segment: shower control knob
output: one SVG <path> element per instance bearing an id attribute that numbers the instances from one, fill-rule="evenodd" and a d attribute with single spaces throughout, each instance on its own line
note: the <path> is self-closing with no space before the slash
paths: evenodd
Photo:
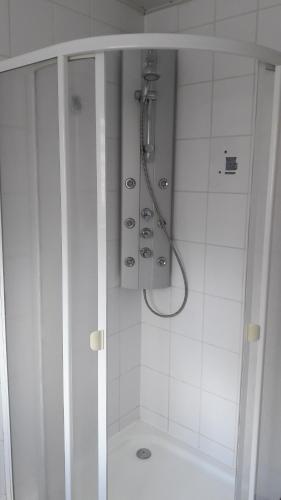
<path id="1" fill-rule="evenodd" d="M 149 228 L 146 227 L 141 230 L 141 237 L 146 238 L 144 239 L 151 238 L 153 237 L 153 230 Z"/>
<path id="2" fill-rule="evenodd" d="M 125 261 L 125 265 L 130 268 L 134 266 L 135 264 L 135 259 L 132 257 L 130 256 L 126 258 Z"/>
<path id="3" fill-rule="evenodd" d="M 142 218 L 146 221 L 148 221 L 153 217 L 154 213 L 151 209 L 147 208 L 143 208 L 145 209 L 142 209 L 141 214 Z"/>
<path id="4" fill-rule="evenodd" d="M 132 189 L 136 187 L 136 180 L 134 178 L 130 177 L 125 180 L 125 185 L 127 189 Z"/>
<path id="5" fill-rule="evenodd" d="M 135 219 L 133 218 L 127 218 L 124 222 L 125 226 L 129 229 L 133 229 L 135 226 Z"/>
<path id="6" fill-rule="evenodd" d="M 167 262 L 165 257 L 162 256 L 157 259 L 157 264 L 161 267 L 162 267 L 166 266 Z"/>
<path id="7" fill-rule="evenodd" d="M 145 247 L 140 250 L 141 257 L 142 256 L 144 258 L 151 258 L 153 255 L 153 253 L 151 249 L 147 247 Z"/>
<path id="8" fill-rule="evenodd" d="M 164 177 L 160 179 L 158 183 L 160 189 L 162 190 L 166 190 L 168 188 L 169 184 L 168 179 Z"/>

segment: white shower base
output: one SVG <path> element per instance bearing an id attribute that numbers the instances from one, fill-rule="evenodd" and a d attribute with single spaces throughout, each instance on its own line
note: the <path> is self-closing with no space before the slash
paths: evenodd
<path id="1" fill-rule="evenodd" d="M 109 450 L 109 500 L 234 500 L 234 478 L 231 473 L 194 453 L 187 447 L 175 439 L 141 422 L 136 422 L 110 439 Z M 149 460 L 141 460 L 136 457 L 136 451 L 140 448 L 149 448 L 153 454 Z"/>

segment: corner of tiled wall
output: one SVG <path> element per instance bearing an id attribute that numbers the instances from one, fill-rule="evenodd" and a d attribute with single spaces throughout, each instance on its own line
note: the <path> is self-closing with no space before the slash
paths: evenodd
<path id="1" fill-rule="evenodd" d="M 174 212 L 174 236 L 184 260 L 189 279 L 190 294 L 186 310 L 178 317 L 171 320 L 157 320 L 142 305 L 141 418 L 147 422 L 162 429 L 228 466 L 234 467 L 237 436 L 237 419 L 239 408 L 239 384 L 241 369 L 242 319 L 247 240 L 248 208 L 251 175 L 250 168 L 251 146 L 253 127 L 253 104 L 255 92 L 255 62 L 246 58 L 198 51 L 185 53 L 181 51 L 178 57 L 178 80 Z M 177 32 L 219 36 L 264 44 L 281 50 L 280 24 L 281 20 L 281 2 L 277 0 L 193 0 L 184 4 L 149 14 L 145 19 L 145 31 L 150 32 Z M 174 310 L 183 292 L 179 271 L 174 266 L 172 274 L 172 288 L 154 295 L 162 310 Z M 226 156 L 238 156 L 239 172 L 232 177 L 224 175 Z"/>
<path id="2" fill-rule="evenodd" d="M 117 0 L 31 0 L 0 0 L 0 56 L 8 57 L 44 47 L 52 44 L 94 35 L 118 33 L 123 32 L 138 32 L 143 31 L 143 16 L 133 9 Z"/>

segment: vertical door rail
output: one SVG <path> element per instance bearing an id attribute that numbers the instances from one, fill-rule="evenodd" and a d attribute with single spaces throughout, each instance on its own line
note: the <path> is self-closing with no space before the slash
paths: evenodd
<path id="1" fill-rule="evenodd" d="M 64 443 L 65 465 L 65 500 L 72 500 L 72 476 L 73 454 L 72 388 L 71 359 L 71 336 L 70 313 L 70 286 L 69 263 L 70 259 L 68 209 L 69 211 L 68 196 L 69 143 L 69 89 L 68 58 L 65 56 L 58 56 L 58 96 L 59 130 L 60 166 L 61 217 L 62 258 L 62 305 L 63 337 L 63 389 L 64 411 Z"/>
<path id="2" fill-rule="evenodd" d="M 7 358 L 6 331 L 5 313 L 4 280 L 3 244 L 2 217 L 1 203 L 0 206 L 0 371 L 1 389 L 2 411 L 3 426 L 4 446 L 5 479 L 7 500 L 14 500 L 13 489 L 12 466 L 11 443 L 11 434 L 10 421 L 9 400 L 8 379 Z"/>
<path id="3" fill-rule="evenodd" d="M 261 405 L 263 384 L 265 341 L 268 304 L 269 282 L 273 217 L 274 197 L 278 155 L 278 148 L 280 144 L 280 126 L 281 104 L 281 66 L 277 66 L 275 75 L 271 132 L 271 137 L 269 157 L 269 166 L 266 207 L 265 222 L 265 230 L 263 248 L 260 307 L 260 318 L 261 336 L 258 348 L 258 352 L 256 372 L 256 384 L 254 406 L 252 444 L 250 470 L 249 495 L 249 500 L 255 499 L 259 439 L 261 415 Z"/>
<path id="4" fill-rule="evenodd" d="M 103 52 L 95 56 L 95 76 L 96 140 L 96 157 L 97 179 L 97 238 L 98 260 L 98 329 L 104 331 L 104 349 L 98 352 L 98 476 L 99 480 L 98 493 L 98 500 L 107 500 L 107 414 L 106 410 L 107 392 L 106 353 L 106 330 L 107 308 L 107 245 L 106 222 L 106 125 L 105 90 L 105 57 Z"/>

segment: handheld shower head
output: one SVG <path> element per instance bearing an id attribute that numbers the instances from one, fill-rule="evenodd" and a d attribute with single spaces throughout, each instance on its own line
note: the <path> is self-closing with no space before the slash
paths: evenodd
<path id="1" fill-rule="evenodd" d="M 143 78 L 148 82 L 152 82 L 156 81 L 160 78 L 160 74 L 157 73 L 157 55 L 156 51 L 152 50 L 148 50 L 146 54 L 144 67 L 143 74 Z"/>
<path id="2" fill-rule="evenodd" d="M 159 78 L 160 80 L 160 75 L 157 73 L 153 71 L 146 71 L 143 76 L 146 81 L 149 82 L 153 82 L 158 80 Z"/>

